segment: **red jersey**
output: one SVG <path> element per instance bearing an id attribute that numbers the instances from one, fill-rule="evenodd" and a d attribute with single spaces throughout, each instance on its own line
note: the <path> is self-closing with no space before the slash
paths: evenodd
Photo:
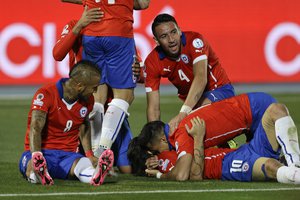
<path id="1" fill-rule="evenodd" d="M 205 179 L 221 179 L 222 173 L 222 162 L 225 155 L 235 150 L 233 149 L 226 149 L 212 148 L 208 148 L 210 149 L 205 149 L 204 154 L 205 154 L 204 163 L 204 170 L 203 174 Z M 167 173 L 172 170 L 172 169 L 176 164 L 177 159 L 177 155 L 175 151 L 164 151 L 158 155 L 159 164 L 159 168 L 158 166 L 159 171 L 163 173 Z"/>
<path id="2" fill-rule="evenodd" d="M 185 123 L 190 127 L 192 126 L 190 120 L 197 116 L 205 121 L 206 127 L 206 131 L 204 141 L 204 147 L 207 148 L 212 147 L 216 145 L 222 144 L 227 141 L 239 135 L 244 131 L 248 131 L 250 129 L 252 122 L 252 113 L 248 96 L 246 93 L 241 95 L 237 96 L 207 105 L 199 108 L 195 110 L 186 117 L 181 121 L 178 127 L 173 134 L 169 137 L 169 141 L 171 145 L 175 148 L 179 159 L 179 157 L 188 153 L 193 155 L 193 143 L 194 145 L 193 138 L 186 132 Z"/>
<path id="3" fill-rule="evenodd" d="M 178 95 L 182 100 L 186 99 L 194 77 L 193 72 L 193 64 L 201 60 L 207 59 L 208 61 L 207 85 L 204 91 L 209 91 L 224 85 L 231 83 L 227 76 L 219 61 L 219 59 L 216 55 L 208 42 L 201 34 L 194 32 L 183 32 L 181 39 L 182 43 L 180 59 L 176 61 L 170 59 L 163 53 L 162 49 L 158 46 L 148 55 L 145 61 L 145 84 L 146 92 L 149 92 L 159 90 L 160 81 L 161 77 L 166 77 L 178 90 Z"/>
<path id="4" fill-rule="evenodd" d="M 94 22 L 85 27 L 84 31 L 84 35 L 93 36 L 118 36 L 122 37 L 133 38 L 133 12 L 134 0 L 86 0 L 82 3 L 90 8 L 95 8 L 100 7 L 103 12 L 105 13 L 103 17 L 100 22 Z"/>
<path id="5" fill-rule="evenodd" d="M 42 134 L 42 142 L 41 149 L 52 149 L 68 151 L 72 152 L 76 152 L 78 146 L 79 136 L 79 128 L 83 123 L 86 117 L 93 108 L 94 100 L 92 95 L 87 102 L 81 100 L 77 100 L 74 104 L 69 104 L 63 100 L 63 90 L 62 83 L 66 81 L 66 79 L 62 79 L 55 84 L 50 84 L 43 87 L 38 90 L 35 94 L 32 101 L 30 110 L 28 116 L 27 128 L 25 138 L 25 150 L 30 150 L 29 141 L 29 136 L 32 113 L 33 110 L 40 110 L 46 112 L 47 114 L 46 122 L 41 134 Z"/>
<path id="6" fill-rule="evenodd" d="M 70 68 L 73 66 L 82 59 L 82 53 L 83 49 L 82 42 L 82 31 L 77 35 L 74 34 L 72 30 L 78 21 L 79 20 L 73 20 L 66 24 L 61 34 L 60 38 L 57 42 L 53 49 L 53 56 L 56 61 L 62 61 L 68 53 L 69 55 L 69 64 Z"/>

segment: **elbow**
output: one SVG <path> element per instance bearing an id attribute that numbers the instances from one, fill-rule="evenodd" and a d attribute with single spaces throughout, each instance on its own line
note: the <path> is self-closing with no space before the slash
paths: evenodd
<path id="1" fill-rule="evenodd" d="M 181 181 L 179 182 L 187 181 L 189 178 L 189 173 L 180 173 L 176 175 L 176 181 Z"/>
<path id="2" fill-rule="evenodd" d="M 56 61 L 61 61 L 65 58 L 64 57 L 60 56 L 58 52 L 54 50 L 56 49 L 54 48 L 52 53 L 53 57 Z"/>

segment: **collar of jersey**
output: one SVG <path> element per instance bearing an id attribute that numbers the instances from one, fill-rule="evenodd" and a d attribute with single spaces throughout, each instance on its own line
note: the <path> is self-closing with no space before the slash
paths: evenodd
<path id="1" fill-rule="evenodd" d="M 64 83 L 69 79 L 67 78 L 63 78 L 59 80 L 56 84 L 56 86 L 57 88 L 61 99 L 63 99 L 63 83 Z"/>
<path id="2" fill-rule="evenodd" d="M 158 51 L 160 60 L 162 60 L 167 57 L 159 45 L 158 47 Z M 186 44 L 186 37 L 184 32 L 182 32 L 181 39 L 181 41 L 184 47 Z"/>
<path id="3" fill-rule="evenodd" d="M 165 124 L 164 129 L 164 133 L 168 143 L 169 150 L 172 150 L 173 148 L 171 144 L 170 143 L 169 138 L 169 134 L 170 128 L 168 124 Z"/>

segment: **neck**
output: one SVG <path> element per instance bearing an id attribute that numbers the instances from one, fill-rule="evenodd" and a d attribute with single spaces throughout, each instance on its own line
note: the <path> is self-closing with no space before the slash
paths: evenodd
<path id="1" fill-rule="evenodd" d="M 64 83 L 63 84 L 63 98 L 66 102 L 71 104 L 75 102 L 76 100 L 77 102 L 78 97 L 77 99 L 77 95 L 75 96 L 76 95 L 71 95 L 75 93 L 71 86 L 70 80 L 69 80 Z"/>

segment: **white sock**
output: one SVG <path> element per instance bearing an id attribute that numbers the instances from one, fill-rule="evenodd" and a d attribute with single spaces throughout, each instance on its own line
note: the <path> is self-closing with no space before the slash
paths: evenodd
<path id="1" fill-rule="evenodd" d="M 74 173 L 78 179 L 82 182 L 86 183 L 90 183 L 91 180 L 94 173 L 95 169 L 92 164 L 90 160 L 88 158 L 84 157 L 81 157 L 74 169 Z"/>
<path id="2" fill-rule="evenodd" d="M 104 114 L 104 108 L 103 104 L 96 102 L 95 103 L 93 109 L 89 116 L 91 128 L 91 140 L 92 150 L 94 151 L 98 148 L 100 139 L 101 137 L 101 132 L 103 120 Z"/>
<path id="3" fill-rule="evenodd" d="M 27 177 L 27 181 L 34 184 L 39 183 L 41 182 L 39 180 L 34 172 L 35 171 L 31 171 L 29 177 Z"/>
<path id="4" fill-rule="evenodd" d="M 129 105 L 127 102 L 121 99 L 113 99 L 109 105 L 109 106 L 104 116 L 101 137 L 99 144 L 101 146 L 105 149 L 106 149 L 110 148 L 113 142 L 115 141 L 125 118 L 128 114 L 127 112 Z"/>
<path id="5" fill-rule="evenodd" d="M 291 117 L 290 116 L 286 116 L 275 121 L 275 128 L 276 138 L 278 142 L 282 149 L 282 151 L 284 155 L 288 165 L 289 166 L 295 163 L 299 163 L 300 159 L 300 153 L 299 146 L 297 129 Z"/>
<path id="6" fill-rule="evenodd" d="M 281 183 L 299 184 L 300 184 L 300 168 L 299 168 L 292 166 L 289 167 L 285 166 L 281 166 L 277 171 L 277 176 L 276 174 L 277 180 L 280 184 Z"/>

